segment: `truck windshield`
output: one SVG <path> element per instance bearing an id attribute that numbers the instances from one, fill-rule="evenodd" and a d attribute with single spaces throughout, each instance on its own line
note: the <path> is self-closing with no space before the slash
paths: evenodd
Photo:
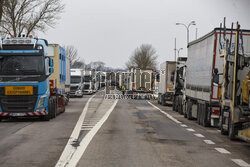
<path id="1" fill-rule="evenodd" d="M 0 75 L 42 75 L 44 72 L 44 60 L 43 56 L 35 55 L 37 56 L 12 56 L 14 55 L 6 56 L 1 56 L 0 54 Z"/>
<path id="2" fill-rule="evenodd" d="M 81 77 L 79 76 L 71 76 L 71 83 L 74 84 L 82 82 L 81 81 Z"/>
<path id="3" fill-rule="evenodd" d="M 91 82 L 92 77 L 90 76 L 84 76 L 83 81 L 84 82 Z"/>

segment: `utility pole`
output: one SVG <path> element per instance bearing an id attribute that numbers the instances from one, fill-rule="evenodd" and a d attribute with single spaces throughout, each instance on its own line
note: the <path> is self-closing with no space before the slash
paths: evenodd
<path id="1" fill-rule="evenodd" d="M 176 61 L 176 37 L 175 39 L 175 48 L 174 49 L 175 53 L 175 57 L 174 61 Z"/>

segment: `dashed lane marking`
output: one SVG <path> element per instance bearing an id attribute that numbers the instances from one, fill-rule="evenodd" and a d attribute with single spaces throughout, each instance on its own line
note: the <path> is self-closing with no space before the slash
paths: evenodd
<path id="1" fill-rule="evenodd" d="M 210 140 L 205 140 L 203 141 L 207 144 L 211 144 L 209 145 L 216 144 L 212 141 Z"/>
<path id="2" fill-rule="evenodd" d="M 250 164 L 249 164 L 246 162 L 240 159 L 230 159 L 238 165 L 242 167 L 250 167 Z"/>
<path id="3" fill-rule="evenodd" d="M 184 127 L 188 127 L 188 126 L 184 124 L 180 124 L 180 126 Z"/>
<path id="4" fill-rule="evenodd" d="M 194 132 L 196 130 L 189 128 L 185 129 L 189 131 L 191 132 Z"/>
<path id="5" fill-rule="evenodd" d="M 180 124 L 182 123 L 169 114 L 163 111 L 159 108 L 151 103 L 152 102 L 147 101 L 148 103 L 156 109 L 158 110 L 165 115 L 170 119 L 176 123 L 179 124 Z"/>
<path id="6" fill-rule="evenodd" d="M 73 145 L 75 140 L 76 142 L 78 138 L 81 130 L 81 126 L 84 120 L 90 102 L 93 98 L 96 95 L 94 95 L 90 97 L 85 105 L 83 110 L 79 118 L 71 135 L 65 147 L 63 152 L 60 157 L 56 165 L 56 167 L 62 167 L 66 166 L 66 164 L 70 159 L 71 157 L 74 153 L 76 149 L 75 148 Z"/>
<path id="7" fill-rule="evenodd" d="M 70 167 L 74 167 L 76 166 L 78 162 L 81 158 L 87 147 L 95 135 L 102 126 L 104 123 L 108 118 L 111 113 L 114 109 L 118 101 L 119 100 L 115 100 L 111 107 L 110 108 L 101 119 L 86 135 L 82 140 L 77 148 L 75 152 L 72 156 L 70 160 L 67 162 L 67 166 Z"/>
<path id="8" fill-rule="evenodd" d="M 214 149 L 223 154 L 232 154 L 230 152 L 223 148 L 216 148 Z"/>
<path id="9" fill-rule="evenodd" d="M 202 138 L 203 138 L 205 137 L 201 134 L 193 134 L 196 136 Z"/>

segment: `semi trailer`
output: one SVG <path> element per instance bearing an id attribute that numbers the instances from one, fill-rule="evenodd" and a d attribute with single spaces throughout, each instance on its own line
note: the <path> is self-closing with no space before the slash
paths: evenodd
<path id="1" fill-rule="evenodd" d="M 172 104 L 173 98 L 174 98 L 175 88 L 175 80 L 174 82 L 175 77 L 176 63 L 175 61 L 167 61 L 161 64 L 160 65 L 160 79 L 159 88 L 158 99 L 158 103 L 162 105 Z"/>
<path id="2" fill-rule="evenodd" d="M 225 43 L 221 42 L 221 37 L 223 33 L 224 28 L 215 28 L 213 31 L 202 37 L 188 44 L 188 59 L 186 65 L 186 76 L 185 83 L 186 87 L 183 99 L 184 103 L 184 116 L 190 119 L 196 119 L 198 123 L 204 126 L 213 126 L 218 127 L 219 125 L 221 112 L 220 111 L 221 88 L 223 81 L 223 66 L 224 60 L 220 56 L 220 48 L 225 47 Z M 231 36 L 235 37 L 235 32 L 228 29 L 224 32 L 227 39 Z M 243 34 L 243 38 L 248 38 L 247 32 Z M 235 46 L 235 41 L 232 41 L 232 46 Z"/>
<path id="3" fill-rule="evenodd" d="M 68 104 L 69 100 L 70 88 L 70 70 L 69 66 L 70 62 L 68 57 L 67 59 L 65 52 L 65 49 L 58 44 L 49 44 L 48 47 L 48 57 L 52 59 L 53 61 L 53 73 L 49 76 L 50 90 L 50 94 L 54 96 L 53 97 L 55 101 L 55 107 L 56 113 L 52 116 L 55 117 L 58 113 L 66 111 L 65 110 L 65 105 Z"/>
<path id="4" fill-rule="evenodd" d="M 222 75 L 220 75 L 223 71 L 223 62 L 220 58 L 219 51 L 218 49 L 220 45 L 219 40 L 220 28 L 215 28 L 213 31 L 202 37 L 188 44 L 188 57 L 186 65 L 186 73 L 185 86 L 186 86 L 184 95 L 183 99 L 184 103 L 184 116 L 190 119 L 197 119 L 198 123 L 204 126 L 218 126 L 220 113 L 220 96 L 222 79 Z"/>
<path id="5" fill-rule="evenodd" d="M 236 29 L 231 29 L 230 37 L 225 35 L 229 31 L 223 31 L 224 36 L 223 41 L 225 47 L 221 49 L 221 56 L 224 60 L 223 71 L 222 98 L 221 99 L 221 114 L 220 118 L 221 126 L 220 126 L 222 134 L 228 134 L 229 138 L 232 139 L 239 138 L 249 142 L 250 140 L 250 30 L 241 30 L 238 22 L 236 25 Z"/>
<path id="6" fill-rule="evenodd" d="M 47 121 L 56 116 L 58 112 L 63 112 L 65 109 L 65 96 L 61 92 L 65 92 L 63 86 L 65 83 L 66 74 L 65 69 L 66 62 L 64 49 L 58 46 L 58 54 L 51 57 L 48 54 L 48 48 L 49 48 L 47 40 L 29 37 L 10 37 L 12 38 L 1 39 L 0 42 L 0 119 L 11 117 L 39 117 L 43 120 Z M 59 84 L 51 85 L 55 78 L 63 79 Z M 57 63 L 53 64 L 57 61 L 60 62 L 64 65 L 59 68 Z M 64 58 L 60 60 L 56 60 L 59 56 Z M 60 92 L 56 87 L 60 85 Z M 60 70 L 62 70 L 60 76 L 58 76 Z M 55 70 L 54 76 L 52 75 Z"/>

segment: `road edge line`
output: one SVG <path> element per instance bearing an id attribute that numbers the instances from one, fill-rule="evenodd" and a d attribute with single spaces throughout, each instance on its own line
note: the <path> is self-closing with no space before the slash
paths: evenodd
<path id="1" fill-rule="evenodd" d="M 153 104 L 151 102 L 147 101 L 151 106 L 158 110 L 165 115 L 171 120 L 178 124 L 181 124 L 181 122 L 176 119 L 172 116 L 164 111 L 163 111 L 159 108 Z"/>

